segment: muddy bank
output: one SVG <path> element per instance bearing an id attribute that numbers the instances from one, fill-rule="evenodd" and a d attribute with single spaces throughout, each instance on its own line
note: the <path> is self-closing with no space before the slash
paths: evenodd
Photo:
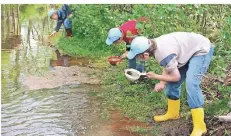
<path id="1" fill-rule="evenodd" d="M 163 122 L 157 123 L 153 121 L 153 116 L 151 116 L 150 119 L 150 123 L 153 127 L 154 128 L 158 128 L 159 126 L 160 135 L 167 136 L 188 136 L 191 134 L 193 127 L 192 117 L 191 116 L 187 118 L 188 117 L 182 117 L 179 119 L 175 120 L 171 120 Z M 225 122 L 220 122 L 218 119 L 218 118 L 211 116 L 205 116 L 205 121 L 207 129 L 207 133 L 203 135 L 206 136 L 220 136 L 231 135 L 231 123 Z M 164 110 L 160 110 L 159 112 L 158 110 L 158 114 L 164 113 Z M 188 119 L 185 119 L 186 118 Z"/>
<path id="2" fill-rule="evenodd" d="M 73 66 L 69 67 L 62 67 L 58 66 L 53 69 L 53 70 L 42 73 L 42 75 L 40 76 L 30 75 L 26 76 L 22 82 L 22 83 L 24 86 L 29 88 L 29 90 L 45 89 L 49 89 L 56 88 L 61 86 L 81 84 L 100 84 L 100 78 L 99 80 L 100 70 L 95 69 L 86 67 Z"/>
<path id="3" fill-rule="evenodd" d="M 87 133 L 84 135 L 91 136 L 145 136 L 153 136 L 153 134 L 149 132 L 152 128 L 152 126 L 147 123 L 138 121 L 134 119 L 130 118 L 127 117 L 121 114 L 121 112 L 117 111 L 110 111 L 110 119 L 105 121 L 102 120 L 91 127 L 93 128 Z M 138 133 L 139 129 L 145 131 L 143 132 L 139 132 Z"/>

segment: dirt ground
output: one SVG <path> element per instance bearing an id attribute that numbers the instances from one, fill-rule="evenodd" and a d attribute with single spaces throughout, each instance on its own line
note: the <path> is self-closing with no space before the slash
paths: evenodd
<path id="1" fill-rule="evenodd" d="M 193 128 L 192 121 L 191 119 L 186 120 L 184 119 L 179 119 L 177 120 L 173 120 L 165 122 L 159 123 L 161 127 L 161 135 L 166 136 L 189 136 L 192 131 Z M 231 123 L 229 123 L 219 122 L 218 119 L 216 119 L 212 117 L 207 117 L 205 120 L 205 122 L 207 126 L 207 133 L 203 135 L 206 136 L 230 136 L 231 134 Z M 156 126 L 158 125 L 155 123 L 153 123 L 154 128 Z"/>
<path id="2" fill-rule="evenodd" d="M 101 136 L 189 136 L 192 131 L 193 125 L 192 127 L 192 122 L 191 118 L 186 120 L 187 119 L 182 118 L 175 120 L 165 121 L 167 122 L 156 123 L 152 120 L 152 116 L 149 117 L 149 121 L 145 122 L 141 122 L 134 119 L 129 118 L 125 116 L 121 115 L 119 111 L 113 111 L 109 114 L 111 114 L 111 118 L 109 120 L 96 123 L 95 124 L 89 132 L 84 135 L 85 136 L 96 136 L 94 135 Z M 206 117 L 205 120 L 207 127 L 207 133 L 203 135 L 206 136 L 230 136 L 231 134 L 231 124 L 229 123 L 219 122 L 218 119 L 211 117 Z M 134 128 L 138 128 L 136 127 L 147 130 L 144 132 L 137 132 L 131 129 Z"/>
<path id="3" fill-rule="evenodd" d="M 98 77 L 100 74 L 99 70 L 91 68 L 85 67 L 73 66 L 69 67 L 65 67 L 57 66 L 53 70 L 43 73 L 44 76 L 38 76 L 30 75 L 26 77 L 22 84 L 27 87 L 31 90 L 44 89 L 50 89 L 55 88 L 66 85 L 85 84 L 100 84 L 100 80 Z"/>
<path id="4" fill-rule="evenodd" d="M 96 123 L 89 132 L 84 135 L 85 136 L 145 136 L 152 136 L 154 135 L 146 131 L 145 133 L 137 132 L 132 131 L 132 128 L 137 128 L 137 127 L 149 130 L 153 128 L 152 127 L 150 124 L 143 122 L 138 121 L 134 119 L 129 118 L 124 116 L 118 111 L 111 111 L 110 114 L 111 114 L 111 118 L 109 120 Z"/>

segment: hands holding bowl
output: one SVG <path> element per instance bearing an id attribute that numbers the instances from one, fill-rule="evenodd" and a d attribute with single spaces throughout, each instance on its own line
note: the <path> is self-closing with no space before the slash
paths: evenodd
<path id="1" fill-rule="evenodd" d="M 120 56 L 112 56 L 108 58 L 108 62 L 112 65 L 114 66 L 118 64 L 124 59 L 127 57 L 127 53 L 129 52 L 126 52 L 124 53 Z"/>

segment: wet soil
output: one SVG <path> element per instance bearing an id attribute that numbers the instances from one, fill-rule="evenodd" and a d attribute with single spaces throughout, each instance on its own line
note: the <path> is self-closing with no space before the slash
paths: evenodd
<path id="1" fill-rule="evenodd" d="M 100 72 L 99 70 L 85 67 L 76 66 L 66 67 L 62 67 L 58 66 L 53 69 L 53 70 L 46 72 L 42 74 L 44 76 L 38 76 L 32 75 L 26 76 L 22 82 L 23 85 L 29 88 L 29 90 L 48 89 L 56 88 L 62 86 L 72 85 L 79 84 L 100 84 L 100 80 L 99 78 Z"/>
<path id="2" fill-rule="evenodd" d="M 207 117 L 206 120 L 207 127 L 208 133 L 207 132 L 206 136 L 230 136 L 231 134 L 231 123 L 229 122 L 221 122 L 217 119 L 219 118 L 213 117 Z"/>
<path id="3" fill-rule="evenodd" d="M 193 127 L 192 123 L 192 118 L 190 117 L 187 119 L 184 118 L 186 117 L 182 117 L 179 119 L 175 120 L 171 120 L 164 122 L 157 123 L 153 121 L 153 116 L 150 116 L 149 121 L 149 122 L 152 126 L 154 128 L 160 127 L 160 135 L 163 136 L 189 136 L 192 131 Z M 205 116 L 205 121 L 207 129 L 207 133 L 203 135 L 206 136 L 230 136 L 231 134 L 231 123 L 225 122 L 220 122 L 217 117 L 207 116 L 206 118 Z M 158 110 L 160 111 L 156 111 L 156 114 L 160 115 L 161 114 L 165 113 L 165 110 Z"/>
<path id="4" fill-rule="evenodd" d="M 111 111 L 110 113 L 111 117 L 109 120 L 105 121 L 98 122 L 98 124 L 92 127 L 92 130 L 85 134 L 88 136 L 127 136 L 150 136 L 154 135 L 148 132 L 136 132 L 132 130 L 135 128 L 141 128 L 147 130 L 151 130 L 152 128 L 152 126 L 147 123 L 138 121 L 134 119 L 130 118 L 127 117 L 122 115 L 121 112 L 117 111 Z"/>

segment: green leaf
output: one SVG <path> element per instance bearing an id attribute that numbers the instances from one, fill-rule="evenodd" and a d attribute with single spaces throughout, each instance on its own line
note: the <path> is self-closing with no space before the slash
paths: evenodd
<path id="1" fill-rule="evenodd" d="M 136 28 L 139 29 L 143 29 L 144 27 L 142 23 L 138 22 L 137 24 L 136 22 Z"/>
<path id="2" fill-rule="evenodd" d="M 152 25 L 150 24 L 146 24 L 145 26 L 146 28 L 150 28 Z"/>

